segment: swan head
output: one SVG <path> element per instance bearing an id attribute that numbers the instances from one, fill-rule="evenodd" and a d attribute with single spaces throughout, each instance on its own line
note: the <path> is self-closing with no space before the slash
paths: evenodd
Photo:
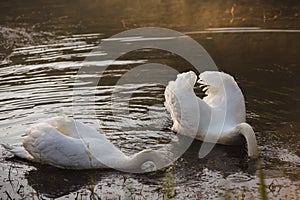
<path id="1" fill-rule="evenodd" d="M 159 170 L 169 165 L 172 161 L 172 155 L 168 155 L 171 153 L 163 151 L 146 149 L 132 156 L 127 160 L 127 165 L 125 166 L 124 164 L 123 168 L 130 171 L 134 173 L 141 173 L 150 172 L 154 171 Z"/>
<path id="2" fill-rule="evenodd" d="M 141 170 L 144 172 L 150 172 L 155 171 L 157 170 L 157 166 L 156 165 L 153 161 L 148 161 L 144 162 L 141 166 Z"/>
<path id="3" fill-rule="evenodd" d="M 205 94 L 214 93 L 214 92 L 218 92 L 224 88 L 225 87 L 231 87 L 237 85 L 233 77 L 230 75 L 223 72 L 215 71 L 205 71 L 199 75 L 199 79 L 198 84 L 199 82 L 201 86 L 200 86 Z"/>

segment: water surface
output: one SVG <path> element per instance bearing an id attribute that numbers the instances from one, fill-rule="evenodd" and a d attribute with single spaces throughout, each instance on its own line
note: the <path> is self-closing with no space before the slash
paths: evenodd
<path id="1" fill-rule="evenodd" d="M 245 96 L 247 111 L 247 120 L 253 127 L 257 136 L 268 197 L 272 199 L 296 199 L 300 198 L 299 91 L 299 48 L 300 6 L 298 1 L 271 1 L 247 3 L 243 1 L 159 1 L 155 0 L 147 1 L 57 1 L 53 0 L 44 2 L 14 0 L 0 2 L 0 55 L 1 59 L 0 72 L 0 142 L 9 144 L 20 143 L 25 129 L 32 124 L 47 118 L 60 115 L 73 116 L 103 132 L 116 145 L 128 155 L 146 148 L 158 149 L 168 144 L 175 136 L 170 130 L 172 123 L 169 115 L 163 106 L 165 85 L 160 82 L 143 81 L 138 79 L 121 84 L 117 82 L 127 73 L 142 64 L 157 63 L 167 65 L 180 72 L 194 69 L 187 61 L 169 52 L 155 49 L 142 49 L 131 52 L 121 57 L 106 69 L 104 74 L 88 73 L 81 77 L 82 82 L 78 82 L 77 72 L 82 66 L 106 66 L 110 61 L 94 63 L 82 62 L 102 41 L 117 33 L 131 28 L 153 26 L 169 28 L 185 33 L 204 46 L 221 70 L 231 74 L 235 77 Z M 48 166 L 33 164 L 13 157 L 1 147 L 0 199 L 55 198 L 85 199 L 89 198 L 114 199 L 161 199 L 165 198 L 186 199 L 212 199 L 229 197 L 233 198 L 255 199 L 260 196 L 256 165 L 247 160 L 245 149 L 241 146 L 233 147 L 217 145 L 205 159 L 196 158 L 202 142 L 195 141 L 186 153 L 171 166 L 164 170 L 148 174 L 139 175 L 122 173 L 114 170 L 99 170 L 83 171 L 61 170 Z M 95 104 L 83 103 L 79 106 L 73 106 L 73 100 L 90 94 L 95 91 Z M 164 80 L 172 80 L 176 74 L 167 74 L 162 69 L 154 72 Z M 132 94 L 128 100 L 112 94 Z M 101 79 L 93 89 L 89 81 Z M 108 52 L 96 51 L 93 56 L 101 56 Z M 81 90 L 74 90 L 74 86 L 79 85 Z M 202 95 L 197 88 L 197 95 Z M 134 42 L 137 38 L 129 38 Z"/>

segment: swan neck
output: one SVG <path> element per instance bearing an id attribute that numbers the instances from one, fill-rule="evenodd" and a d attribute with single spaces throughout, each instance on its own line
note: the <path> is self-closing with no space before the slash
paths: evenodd
<path id="1" fill-rule="evenodd" d="M 159 152 L 150 150 L 144 150 L 140 152 L 128 157 L 126 161 L 121 168 L 122 168 L 125 170 L 137 170 L 132 172 L 138 172 L 142 171 L 142 168 L 141 168 L 144 163 L 148 161 L 152 161 L 156 166 L 156 167 L 161 166 L 161 163 L 163 163 L 163 160 Z"/>
<path id="2" fill-rule="evenodd" d="M 241 123 L 239 126 L 241 130 L 240 131 L 241 134 L 245 137 L 247 144 L 248 156 L 252 158 L 257 158 L 258 156 L 258 151 L 256 137 L 254 132 L 252 128 L 249 124 L 245 123 Z"/>

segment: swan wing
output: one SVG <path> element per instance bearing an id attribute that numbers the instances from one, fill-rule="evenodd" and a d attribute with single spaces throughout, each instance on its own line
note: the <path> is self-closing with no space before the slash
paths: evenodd
<path id="1" fill-rule="evenodd" d="M 91 168 L 95 164 L 89 151 L 83 141 L 77 138 L 73 138 L 60 133 L 52 126 L 46 123 L 40 123 L 33 126 L 27 131 L 27 136 L 24 138 L 23 145 L 26 150 L 34 159 L 37 162 L 49 164 L 57 167 L 64 168 L 74 168 L 72 169 Z"/>
<path id="2" fill-rule="evenodd" d="M 167 110 L 170 114 L 173 121 L 175 123 L 179 121 L 180 121 L 181 117 L 181 113 L 179 101 L 174 89 L 175 89 L 174 84 L 175 86 L 175 82 L 171 80 L 165 90 L 164 96 L 165 94 L 165 100 L 164 104 Z"/>
<path id="3" fill-rule="evenodd" d="M 106 138 L 103 134 L 99 133 L 94 129 L 78 121 L 71 119 L 65 119 L 73 121 L 68 128 L 65 123 L 61 123 L 66 127 L 58 126 L 53 127 L 53 121 L 57 122 L 58 117 L 54 119 L 32 126 L 27 132 L 27 136 L 24 138 L 23 145 L 36 162 L 46 163 L 57 167 L 75 169 L 104 168 L 118 166 L 119 161 L 126 160 L 127 156 L 124 154 Z M 69 128 L 69 132 L 65 133 L 60 132 L 61 130 L 65 131 Z"/>
<path id="4" fill-rule="evenodd" d="M 65 117 L 57 117 L 51 120 L 58 124 L 58 130 L 65 131 L 71 137 L 77 138 L 85 145 L 88 150 L 88 153 L 94 163 L 101 163 L 109 167 L 113 168 L 119 164 L 119 161 L 127 160 L 127 156 L 118 148 L 106 138 L 104 134 L 98 132 L 96 129 L 71 118 Z M 52 123 L 49 124 L 53 125 Z"/>
<path id="5" fill-rule="evenodd" d="M 185 129 L 190 129 L 190 128 L 194 129 L 198 127 L 200 120 L 200 113 L 203 108 L 201 107 L 208 107 L 208 105 L 201 99 L 197 97 L 193 89 L 194 84 L 195 85 L 197 78 L 196 74 L 191 71 L 177 75 L 177 79 L 174 81 L 170 81 L 168 85 L 165 90 L 165 105 L 167 110 L 170 114 L 174 124 L 172 128 L 179 132 L 180 127 L 185 127 Z M 183 131 L 188 133 L 188 130 Z M 192 131 L 197 131 L 196 129 Z"/>
<path id="6" fill-rule="evenodd" d="M 175 122 L 179 122 L 180 124 L 182 117 L 183 107 L 186 101 L 184 101 L 190 99 L 193 93 L 193 87 L 196 81 L 196 76 L 194 72 L 188 72 L 186 73 L 178 74 L 176 80 L 174 81 L 170 81 L 167 86 L 164 93 L 165 97 L 165 105 L 167 109 L 167 110 L 170 114 L 172 119 Z"/>

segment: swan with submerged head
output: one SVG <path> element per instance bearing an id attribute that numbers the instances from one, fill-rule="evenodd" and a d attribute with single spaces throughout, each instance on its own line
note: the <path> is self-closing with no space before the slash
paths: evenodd
<path id="1" fill-rule="evenodd" d="M 48 164 L 59 168 L 72 169 L 89 169 L 112 168 L 129 172 L 149 172 L 163 167 L 168 162 L 167 157 L 163 156 L 162 152 L 155 150 L 144 150 L 131 156 L 127 156 L 108 140 L 105 136 L 94 129 L 80 122 L 68 117 L 54 117 L 32 126 L 27 130 L 21 146 L 15 146 L 3 144 L 5 148 L 16 156 L 27 160 L 44 164 Z"/>
<path id="2" fill-rule="evenodd" d="M 254 131 L 250 125 L 245 122 L 245 106 L 244 97 L 239 87 L 233 77 L 226 73 L 215 71 L 206 71 L 200 74 L 198 83 L 206 95 L 203 99 L 197 97 L 193 89 L 194 86 L 197 80 L 197 76 L 193 71 L 178 74 L 175 81 L 170 81 L 165 90 L 165 105 L 173 121 L 172 131 L 192 137 L 191 132 L 191 127 L 195 128 L 196 135 L 195 138 L 199 140 L 211 143 L 218 143 L 228 145 L 239 145 L 246 141 L 249 157 L 257 157 L 257 143 Z"/>

